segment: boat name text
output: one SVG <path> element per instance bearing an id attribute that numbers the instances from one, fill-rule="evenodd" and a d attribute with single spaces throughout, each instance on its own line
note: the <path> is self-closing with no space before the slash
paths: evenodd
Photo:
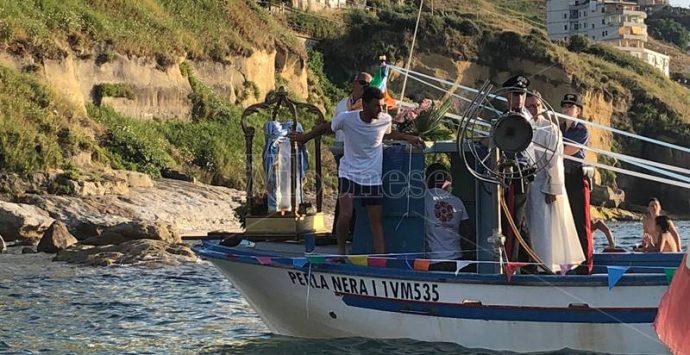
<path id="1" fill-rule="evenodd" d="M 405 300 L 438 302 L 440 296 L 438 290 L 438 285 L 433 283 L 396 280 L 378 280 L 370 279 L 368 280 L 357 277 L 315 274 L 310 274 L 301 272 L 287 271 L 291 282 L 295 285 L 306 286 L 317 289 L 331 290 L 338 293 L 390 298 Z"/>

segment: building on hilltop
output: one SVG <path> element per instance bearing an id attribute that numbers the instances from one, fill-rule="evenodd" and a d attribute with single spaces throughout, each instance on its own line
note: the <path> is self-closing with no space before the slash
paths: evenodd
<path id="1" fill-rule="evenodd" d="M 669 4 L 669 0 L 637 0 L 638 5 L 642 7 L 642 8 L 651 7 L 659 7 L 668 6 Z"/>
<path id="2" fill-rule="evenodd" d="M 547 28 L 550 39 L 555 40 L 565 40 L 574 35 L 586 36 L 592 40 L 610 44 L 648 63 L 669 76 L 670 66 L 670 57 L 666 55 L 644 48 L 648 39 L 647 28 L 644 22 L 647 16 L 646 12 L 642 11 L 638 2 L 618 0 L 547 0 Z M 654 0 L 637 0 L 646 3 L 654 2 Z"/>

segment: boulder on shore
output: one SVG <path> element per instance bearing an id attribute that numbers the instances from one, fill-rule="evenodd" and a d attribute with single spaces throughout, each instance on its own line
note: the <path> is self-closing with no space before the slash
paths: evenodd
<path id="1" fill-rule="evenodd" d="M 52 261 L 61 261 L 70 263 L 94 266 L 127 265 L 144 263 L 148 264 L 171 265 L 178 265 L 184 263 L 196 262 L 198 259 L 194 252 L 185 244 L 170 244 L 160 240 L 143 239 L 124 242 L 118 245 L 96 246 L 82 244 L 78 244 L 64 250 L 58 252 Z"/>
<path id="2" fill-rule="evenodd" d="M 100 236 L 92 237 L 87 239 L 82 243 L 92 245 L 105 245 L 120 244 L 128 241 L 146 239 L 157 240 L 169 243 L 182 243 L 181 237 L 177 231 L 171 226 L 158 222 L 152 223 L 139 220 L 122 223 L 109 227 L 103 230 Z"/>
<path id="3" fill-rule="evenodd" d="M 45 233 L 38 244 L 37 249 L 38 252 L 52 253 L 56 253 L 60 250 L 65 249 L 77 243 L 78 241 L 68 230 L 65 224 L 59 221 L 55 221 Z"/>
<path id="4" fill-rule="evenodd" d="M 607 186 L 597 186 L 591 191 L 590 200 L 590 204 L 596 206 L 611 208 L 617 208 L 621 206 L 625 201 L 625 192 L 620 189 Z"/>
<path id="5" fill-rule="evenodd" d="M 9 242 L 20 240 L 33 244 L 41 238 L 46 230 L 51 226 L 54 221 L 47 212 L 42 209 L 32 205 L 15 203 L 0 201 L 0 234 Z"/>

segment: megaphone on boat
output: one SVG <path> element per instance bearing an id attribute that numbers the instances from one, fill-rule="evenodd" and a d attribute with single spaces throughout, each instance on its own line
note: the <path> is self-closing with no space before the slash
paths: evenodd
<path id="1" fill-rule="evenodd" d="M 458 135 L 458 151 L 469 151 L 474 160 L 465 159 L 466 167 L 474 177 L 480 180 L 505 186 L 513 180 L 529 180 L 540 171 L 547 168 L 560 147 L 561 134 L 556 116 L 550 105 L 537 94 L 521 87 L 508 87 L 492 91 L 493 85 L 486 81 L 464 112 Z M 535 97 L 541 101 L 541 107 L 545 108 L 535 119 L 524 106 L 524 96 L 521 103 L 504 111 L 497 109 L 494 105 L 499 97 L 517 97 L 523 95 Z"/>
<path id="2" fill-rule="evenodd" d="M 526 150 L 532 142 L 533 136 L 532 126 L 527 117 L 519 112 L 507 112 L 497 119 L 492 129 L 493 133 L 493 143 L 502 151 L 515 154 L 520 153 Z"/>

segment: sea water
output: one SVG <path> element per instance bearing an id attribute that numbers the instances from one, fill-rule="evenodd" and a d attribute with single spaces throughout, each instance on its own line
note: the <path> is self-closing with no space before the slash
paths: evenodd
<path id="1" fill-rule="evenodd" d="M 170 353 L 285 354 L 422 354 L 435 353 L 486 354 L 494 352 L 466 349 L 454 344 L 421 342 L 410 340 L 373 340 L 357 338 L 330 340 L 295 339 L 271 334 L 256 314 L 231 284 L 209 262 L 180 266 L 156 268 L 142 267 L 87 267 L 51 262 L 52 256 L 44 254 L 18 255 L 14 249 L 12 254 L 0 254 L 0 354 L 64 353 L 124 353 L 135 354 Z M 618 246 L 629 248 L 641 240 L 641 224 L 637 222 L 613 223 L 608 224 L 616 237 Z M 685 249 L 690 241 L 690 222 L 677 222 Z M 605 236 L 596 234 L 597 251 L 605 245 Z"/>

